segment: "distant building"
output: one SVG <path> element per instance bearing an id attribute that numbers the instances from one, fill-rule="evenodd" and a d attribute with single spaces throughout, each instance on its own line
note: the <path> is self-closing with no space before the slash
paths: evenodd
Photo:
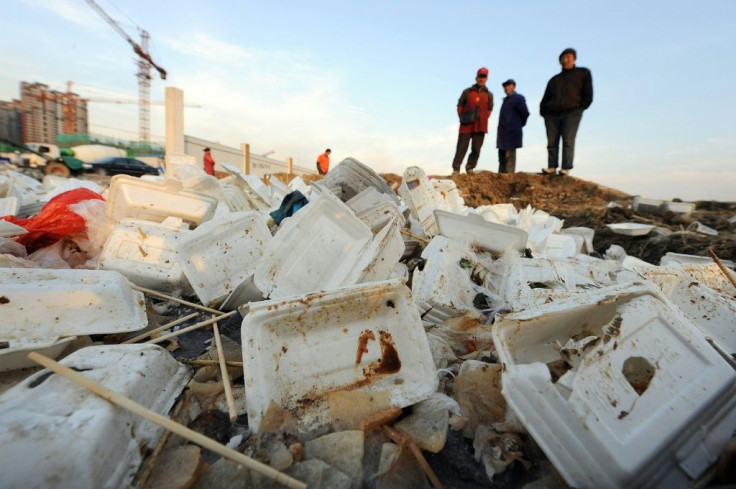
<path id="1" fill-rule="evenodd" d="M 46 84 L 21 82 L 20 89 L 20 107 L 22 134 L 22 143 L 31 142 L 56 143 L 57 134 L 79 133 L 88 131 L 88 119 L 87 102 L 74 93 L 50 90 Z"/>
<path id="2" fill-rule="evenodd" d="M 11 101 L 0 101 L 0 139 L 5 139 L 17 144 L 22 144 L 21 104 L 19 100 L 13 100 Z"/>

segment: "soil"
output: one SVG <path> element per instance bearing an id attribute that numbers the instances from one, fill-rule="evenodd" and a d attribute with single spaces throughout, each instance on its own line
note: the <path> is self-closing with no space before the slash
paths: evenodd
<path id="1" fill-rule="evenodd" d="M 736 260 L 736 223 L 728 223 L 729 219 L 736 216 L 736 202 L 697 201 L 695 211 L 688 215 L 667 212 L 656 215 L 635 213 L 630 207 L 633 196 L 624 192 L 571 176 L 546 175 L 526 173 L 502 174 L 480 170 L 472 175 L 434 175 L 430 178 L 451 178 L 456 184 L 467 205 L 472 207 L 503 203 L 513 203 L 517 209 L 523 209 L 528 205 L 564 220 L 564 227 L 585 226 L 595 230 L 594 245 L 595 251 L 602 255 L 613 244 L 622 246 L 627 253 L 653 264 L 659 264 L 660 258 L 668 252 L 707 256 L 710 248 L 721 260 Z M 658 226 L 646 236 L 632 237 L 613 233 L 605 224 L 632 222 L 651 224 Z M 719 232 L 716 237 L 687 231 L 687 225 L 697 221 Z M 384 179 L 397 190 L 403 177 L 393 174 L 383 174 Z"/>

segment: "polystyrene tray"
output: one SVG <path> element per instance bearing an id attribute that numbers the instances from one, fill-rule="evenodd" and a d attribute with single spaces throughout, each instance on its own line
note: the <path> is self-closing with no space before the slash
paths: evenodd
<path id="1" fill-rule="evenodd" d="M 626 222 L 626 223 L 607 224 L 606 226 L 612 231 L 616 234 L 624 235 L 629 236 L 642 236 L 648 234 L 655 226 L 646 224 Z"/>
<path id="2" fill-rule="evenodd" d="M 736 373 L 703 338 L 695 326 L 653 287 L 634 283 L 629 283 L 504 317 L 494 325 L 493 339 L 504 367 L 502 392 L 511 407 L 569 485 L 575 487 L 623 488 L 631 487 L 686 487 L 689 480 L 697 478 L 717 459 L 736 426 Z M 552 370 L 547 364 L 564 362 L 570 367 Z M 557 371 L 558 379 L 553 380 L 552 371 Z"/>
<path id="3" fill-rule="evenodd" d="M 486 221 L 482 216 L 472 213 L 466 216 L 440 210 L 434 211 L 440 234 L 457 241 L 466 242 L 494 252 L 501 253 L 509 249 L 523 251 L 527 245 L 528 233 L 522 229 L 511 226 Z"/>
<path id="4" fill-rule="evenodd" d="M 192 287 L 202 303 L 206 305 L 225 299 L 230 292 L 248 277 L 252 276 L 267 244 L 272 237 L 263 215 L 256 212 L 231 213 L 224 218 L 208 221 L 186 235 L 179 245 L 180 264 Z"/>
<path id="5" fill-rule="evenodd" d="M 250 429 L 258 430 L 262 417 L 272 402 L 292 412 L 302 432 L 323 426 L 328 420 L 328 394 L 339 391 L 366 391 L 386 396 L 392 406 L 404 407 L 428 398 L 436 391 L 438 382 L 427 338 L 410 292 L 400 279 L 349 287 L 329 292 L 311 294 L 284 299 L 253 303 L 242 324 L 244 375 Z"/>
<path id="6" fill-rule="evenodd" d="M 37 364 L 28 358 L 28 353 L 34 351 L 42 354 L 50 358 L 55 359 L 64 351 L 71 341 L 75 340 L 76 336 L 72 336 L 64 338 L 28 338 L 13 340 L 7 340 L 8 347 L 0 349 L 0 372 L 37 366 Z"/>
<path id="7" fill-rule="evenodd" d="M 218 204 L 217 198 L 195 191 L 183 189 L 181 181 L 173 178 L 165 180 L 163 185 L 127 175 L 117 175 L 112 177 L 108 195 L 107 215 L 117 221 L 127 218 L 133 218 L 159 222 L 163 221 L 168 217 L 178 217 L 196 226 L 212 217 Z"/>
<path id="8" fill-rule="evenodd" d="M 0 339 L 16 339 L 116 333 L 135 331 L 144 328 L 148 323 L 145 311 L 145 300 L 142 293 L 132 290 L 128 281 L 118 272 L 97 270 L 0 268 L 0 310 L 4 318 L 0 323 Z"/>
<path id="9" fill-rule="evenodd" d="M 33 375 L 0 396 L 0 470 L 3 488 L 47 488 L 110 489 L 127 487 L 140 466 L 142 447 L 152 448 L 164 429 L 95 395 L 85 388 L 49 371 L 43 370 Z M 86 347 L 66 357 L 60 363 L 160 414 L 166 415 L 190 377 L 186 367 L 176 362 L 166 350 L 155 345 L 111 345 Z"/>
<path id="10" fill-rule="evenodd" d="M 663 203 L 662 208 L 663 210 L 675 213 L 690 214 L 695 208 L 695 204 L 687 202 L 681 202 L 667 201 Z"/>
<path id="11" fill-rule="evenodd" d="M 333 196 L 325 194 L 318 197 L 282 223 L 277 233 L 266 246 L 263 257 L 255 270 L 255 284 L 267 297 L 276 298 L 341 287 L 356 265 L 358 259 L 372 240 L 372 233 L 353 213 L 346 205 Z"/>

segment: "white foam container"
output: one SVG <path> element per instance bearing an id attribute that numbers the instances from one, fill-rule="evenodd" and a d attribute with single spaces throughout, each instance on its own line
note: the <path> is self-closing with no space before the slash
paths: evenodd
<path id="1" fill-rule="evenodd" d="M 0 198 L 0 217 L 5 216 L 15 216 L 19 212 L 20 208 L 20 201 L 17 197 L 13 196 L 6 197 Z"/>
<path id="2" fill-rule="evenodd" d="M 224 218 L 214 219 L 206 222 L 184 236 L 179 243 L 179 256 L 181 268 L 203 305 L 212 305 L 225 299 L 231 291 L 247 278 L 252 276 L 265 247 L 272 237 L 263 214 L 256 212 L 231 213 Z"/>
<path id="3" fill-rule="evenodd" d="M 699 265 L 708 266 L 715 265 L 713 259 L 708 256 L 701 256 L 668 252 L 660 258 L 660 266 L 668 266 L 674 263 L 685 265 Z M 736 265 L 736 263 L 730 260 L 720 260 L 723 265 L 733 270 Z"/>
<path id="4" fill-rule="evenodd" d="M 146 326 L 148 321 L 145 312 L 145 300 L 142 293 L 132 290 L 128 281 L 119 273 L 113 271 L 64 269 L 44 269 L 0 268 L 0 295 L 6 299 L 0 306 L 4 319 L 0 323 L 0 339 L 48 338 L 81 335 L 120 333 L 140 330 Z"/>
<path id="5" fill-rule="evenodd" d="M 468 254 L 463 246 L 443 236 L 439 235 L 432 239 L 420 256 L 426 261 L 422 269 L 416 268 L 413 273 L 412 284 L 412 293 L 420 314 L 427 321 L 439 324 L 452 317 L 458 317 L 474 309 L 473 300 L 476 294 L 470 275 L 471 270 L 460 267 L 459 262 L 468 258 Z"/>
<path id="6" fill-rule="evenodd" d="M 76 337 L 72 336 L 63 338 L 28 338 L 4 340 L 9 345 L 5 348 L 0 348 L 0 372 L 4 372 L 13 370 L 38 366 L 39 365 L 28 358 L 28 353 L 34 351 L 42 354 L 52 359 L 56 359 Z"/>
<path id="7" fill-rule="evenodd" d="M 573 236 L 553 233 L 546 238 L 543 254 L 548 258 L 554 260 L 565 260 L 576 255 L 579 249 L 578 245 Z M 583 238 L 578 236 L 580 239 L 581 246 Z"/>
<path id="8" fill-rule="evenodd" d="M 310 431 L 328 423 L 328 396 L 331 392 L 354 390 L 388 394 L 391 406 L 405 407 L 428 398 L 436 391 L 438 382 L 427 338 L 409 290 L 400 279 L 351 286 L 337 290 L 251 304 L 250 312 L 243 319 L 242 327 L 244 374 L 249 425 L 256 432 L 259 428 L 261 419 L 272 402 L 292 412 L 301 431 Z M 357 356 L 361 343 L 371 332 L 375 339 L 365 343 L 366 350 L 359 362 Z"/>
<path id="9" fill-rule="evenodd" d="M 646 213 L 655 214 L 660 212 L 664 201 L 659 199 L 651 199 L 638 195 L 633 197 L 631 206 L 634 211 L 640 213 Z"/>
<path id="10" fill-rule="evenodd" d="M 278 231 L 266 246 L 263 257 L 255 270 L 255 284 L 267 297 L 277 298 L 342 287 L 351 275 L 358 260 L 372 241 L 373 236 L 369 228 L 362 223 L 344 203 L 328 192 L 316 198 L 288 219 L 283 221 Z"/>
<path id="11" fill-rule="evenodd" d="M 610 488 L 649 487 L 666 488 L 687 486 L 691 480 L 697 478 L 715 461 L 736 427 L 736 373 L 703 338 L 698 329 L 653 287 L 633 282 L 587 294 L 573 299 L 506 316 L 494 325 L 493 339 L 504 367 L 502 392 L 509 405 L 570 486 Z M 579 339 L 566 357 L 575 366 L 553 383 L 546 363 L 562 359 L 560 346 Z M 599 338 L 595 343 L 581 346 L 590 335 Z M 647 371 L 655 373 L 649 380 Z"/>
<path id="12" fill-rule="evenodd" d="M 9 237 L 18 235 L 27 234 L 28 231 L 24 228 L 20 226 L 5 220 L 0 219 L 0 237 Z"/>
<path id="13" fill-rule="evenodd" d="M 354 275 L 347 279 L 345 284 L 360 283 L 385 280 L 390 277 L 403 254 L 405 250 L 403 238 L 400 232 L 401 227 L 398 215 L 387 223 L 374 237 L 372 241 L 354 267 Z"/>
<path id="14" fill-rule="evenodd" d="M 695 203 L 683 202 L 665 201 L 662 205 L 662 210 L 672 212 L 674 213 L 689 214 L 695 209 Z"/>
<path id="15" fill-rule="evenodd" d="M 0 468 L 3 488 L 47 488 L 108 489 L 128 487 L 141 464 L 141 447 L 152 447 L 163 432 L 162 428 L 95 395 L 85 388 L 44 369 L 26 379 L 0 396 Z M 86 347 L 64 358 L 60 363 L 76 370 L 86 377 L 162 415 L 166 415 L 190 377 L 187 369 L 173 359 L 167 351 L 155 345 L 111 345 Z"/>
<path id="16" fill-rule="evenodd" d="M 462 242 L 468 242 L 478 247 L 498 253 L 502 253 L 508 249 L 523 251 L 527 245 L 528 233 L 522 229 L 514 227 L 487 221 L 480 215 L 472 213 L 465 216 L 441 210 L 434 210 L 439 233 L 449 238 Z"/>
<path id="17" fill-rule="evenodd" d="M 415 166 L 406 169 L 403 175 L 403 179 L 398 192 L 408 205 L 412 216 L 419 220 L 426 236 L 430 238 L 434 237 L 439 231 L 433 210 L 437 209 L 437 204 L 434 187 L 422 169 Z"/>
<path id="18" fill-rule="evenodd" d="M 563 234 L 568 234 L 576 236 L 581 236 L 584 241 L 583 246 L 580 251 L 581 253 L 589 254 L 594 252 L 593 241 L 595 234 L 595 230 L 591 228 L 587 227 L 572 227 L 568 228 L 565 228 L 560 231 Z"/>
<path id="19" fill-rule="evenodd" d="M 464 201 L 456 184 L 452 179 L 433 179 L 432 182 L 435 189 L 435 199 L 438 203 L 438 207 L 444 210 L 456 213 L 462 213 L 467 209 L 465 205 Z"/>
<path id="20" fill-rule="evenodd" d="M 292 192 L 288 185 L 282 182 L 281 180 L 274 176 L 272 176 L 269 181 L 270 185 L 270 200 L 272 204 L 272 208 L 278 208 L 283 200 L 288 194 Z"/>
<path id="21" fill-rule="evenodd" d="M 190 232 L 187 225 L 179 218 L 172 217 L 161 223 L 136 219 L 123 219 L 111 232 L 99 257 L 99 268 L 118 271 L 136 285 L 168 293 L 182 292 L 189 295 L 193 290 L 183 270 L 179 253 L 179 245 Z"/>
<path id="22" fill-rule="evenodd" d="M 641 236 L 646 235 L 654 229 L 654 225 L 641 224 L 641 223 L 626 222 L 624 223 L 607 224 L 606 226 L 616 234 L 631 236 Z"/>
<path id="23" fill-rule="evenodd" d="M 212 217 L 218 204 L 218 199 L 209 195 L 183 188 L 181 180 L 173 178 L 167 179 L 161 184 L 126 175 L 115 175 L 111 180 L 108 195 L 107 215 L 117 221 L 127 218 L 132 218 L 157 222 L 162 222 L 169 217 L 177 217 L 196 226 Z"/>

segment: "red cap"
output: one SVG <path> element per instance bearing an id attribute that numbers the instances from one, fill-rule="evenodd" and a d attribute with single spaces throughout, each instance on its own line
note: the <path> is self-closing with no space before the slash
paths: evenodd
<path id="1" fill-rule="evenodd" d="M 487 76 L 489 72 L 487 68 L 483 67 L 481 67 L 477 72 L 477 76 L 480 75 L 485 75 Z"/>

